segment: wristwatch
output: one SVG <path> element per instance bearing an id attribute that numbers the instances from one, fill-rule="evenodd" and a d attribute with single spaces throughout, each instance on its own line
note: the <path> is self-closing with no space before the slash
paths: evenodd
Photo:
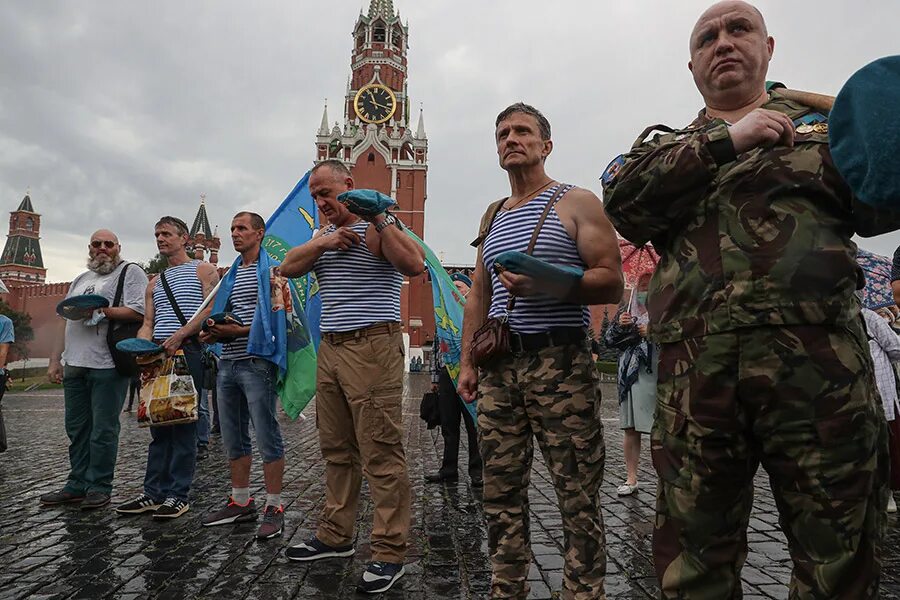
<path id="1" fill-rule="evenodd" d="M 375 226 L 376 232 L 380 233 L 390 225 L 396 225 L 398 229 L 402 230 L 403 228 L 402 222 L 389 212 L 385 212 L 385 217 L 382 221 Z"/>

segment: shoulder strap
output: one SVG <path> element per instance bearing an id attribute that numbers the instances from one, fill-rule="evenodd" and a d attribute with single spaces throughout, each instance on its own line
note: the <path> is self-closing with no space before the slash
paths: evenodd
<path id="1" fill-rule="evenodd" d="M 479 234 L 477 238 L 472 241 L 470 245 L 477 248 L 483 243 L 497 215 L 508 197 L 504 197 L 490 205 L 483 216 L 479 228 Z"/>
<path id="2" fill-rule="evenodd" d="M 112 304 L 112 307 L 119 306 L 122 299 L 125 279 L 128 267 L 134 263 L 126 263 L 122 270 L 118 279 L 117 285 L 114 297 Z"/>
<path id="3" fill-rule="evenodd" d="M 560 183 L 557 190 L 547 203 L 536 225 L 525 253 L 531 255 L 534 249 L 538 237 L 544 223 L 551 209 L 559 199 L 567 190 L 568 184 Z M 515 304 L 516 296 L 510 295 L 507 305 L 507 312 L 512 311 Z"/>
<path id="4" fill-rule="evenodd" d="M 180 309 L 174 297 L 174 295 L 165 277 L 165 271 L 160 272 L 160 280 L 165 293 L 172 308 L 176 316 L 182 325 L 183 326 L 187 324 L 187 320 Z"/>

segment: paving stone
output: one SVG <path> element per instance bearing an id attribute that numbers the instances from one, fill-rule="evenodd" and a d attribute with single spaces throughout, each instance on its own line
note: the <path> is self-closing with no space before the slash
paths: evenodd
<path id="1" fill-rule="evenodd" d="M 29 598 L 182 599 L 356 599 L 355 585 L 371 556 L 369 542 L 373 507 L 366 483 L 362 484 L 354 557 L 304 564 L 287 561 L 283 549 L 312 537 L 324 502 L 324 465 L 319 452 L 313 403 L 305 420 L 280 419 L 287 449 L 283 495 L 286 525 L 282 538 L 258 543 L 254 538 L 258 522 L 209 528 L 199 525 L 204 514 L 222 507 L 231 491 L 220 437 L 211 437 L 210 458 L 198 464 L 188 513 L 174 521 L 162 524 L 144 516 L 118 517 L 110 507 L 86 513 L 73 506 L 41 509 L 37 497 L 64 486 L 68 467 L 63 401 L 60 391 L 7 394 L 2 403 L 11 449 L 0 456 L 0 600 Z M 489 597 L 490 569 L 480 490 L 471 488 L 465 468 L 467 449 L 461 449 L 460 482 L 448 485 L 424 484 L 424 474 L 439 470 L 443 443 L 438 431 L 428 431 L 418 417 L 418 400 L 431 384 L 427 373 L 407 377 L 404 409 L 405 443 L 413 494 L 413 514 L 406 574 L 383 600 L 478 599 Z M 607 472 L 600 493 L 608 545 L 607 591 L 609 599 L 649 599 L 659 595 L 653 568 L 651 539 L 654 521 L 655 481 L 647 443 L 643 446 L 639 476 L 641 487 L 632 497 L 617 497 L 615 490 L 625 477 L 614 385 L 603 385 Z M 791 565 L 766 474 L 760 470 L 748 535 L 750 551 L 741 577 L 746 598 L 785 598 Z M 556 495 L 540 452 L 536 452 L 529 493 L 533 560 L 528 573 L 532 599 L 558 598 L 563 580 L 563 536 Z M 136 427 L 134 412 L 123 415 L 112 507 L 141 493 L 150 431 Z M 889 523 L 883 597 L 900 599 L 900 533 L 896 516 Z M 259 456 L 254 456 L 250 492 L 259 499 L 265 494 Z"/>

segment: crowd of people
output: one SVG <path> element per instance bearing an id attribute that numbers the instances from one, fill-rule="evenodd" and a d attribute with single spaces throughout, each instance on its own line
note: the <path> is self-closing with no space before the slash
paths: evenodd
<path id="1" fill-rule="evenodd" d="M 605 598 L 606 540 L 600 498 L 605 452 L 598 373 L 590 350 L 588 305 L 622 303 L 604 341 L 621 349 L 617 397 L 625 440 L 626 479 L 617 492 L 624 497 L 637 491 L 641 436 L 648 434 L 658 485 L 653 552 L 662 598 L 740 598 L 754 476 L 760 464 L 768 471 L 793 564 L 791 598 L 877 598 L 887 510 L 896 510 L 887 488 L 900 489 L 900 460 L 896 364 L 900 357 L 895 308 L 879 315 L 862 309 L 855 292 L 863 283 L 851 235 L 869 236 L 900 229 L 900 212 L 862 208 L 830 162 L 827 133 L 799 127 L 827 116 L 765 87 L 774 45 L 759 10 L 743 2 L 726 0 L 704 11 L 690 35 L 690 69 L 705 106 L 687 127 L 649 126 L 602 175 L 604 202 L 590 191 L 552 178 L 544 168 L 553 148 L 550 122 L 538 109 L 520 102 L 499 113 L 494 132 L 499 164 L 509 177 L 509 195 L 488 205 L 474 243 L 478 255 L 473 278 L 455 277 L 465 301 L 460 370 L 455 388 L 440 356 L 435 356 L 435 390 L 439 393 L 444 451 L 441 469 L 425 479 L 434 484 L 457 479 L 461 418 L 468 434 L 468 469 L 474 485 L 482 488 L 491 569 L 490 598 L 526 598 L 531 557 L 528 492 L 536 438 L 558 498 L 564 545 L 563 599 Z M 205 310 L 198 310 L 219 279 L 214 267 L 186 255 L 187 227 L 179 218 L 163 217 L 155 226 L 156 245 L 170 266 L 152 280 L 122 259 L 116 234 L 101 229 L 90 237 L 88 270 L 73 281 L 69 294 L 121 295 L 120 304 L 101 309 L 89 320 L 63 322 L 48 377 L 63 384 L 71 471 L 64 489 L 41 496 L 43 505 L 74 503 L 91 510 L 110 503 L 121 413 L 130 378 L 117 372 L 106 342 L 107 328 L 119 322 L 142 323 L 137 336 L 155 341 L 168 352 L 183 351 L 199 397 L 206 398 L 202 345 L 224 342 L 218 361 L 216 414 L 229 467 L 232 491 L 226 505 L 202 518 L 204 527 L 261 519 L 257 539 L 275 538 L 283 532 L 284 445 L 277 417 L 274 364 L 254 354 L 252 340 L 259 332 L 259 305 L 270 263 L 260 248 L 266 228 L 260 215 L 240 211 L 231 222 L 231 239 L 240 257 Z M 382 593 L 404 575 L 411 515 L 411 487 L 403 445 L 402 406 L 404 351 L 399 315 L 402 278 L 424 272 L 424 254 L 393 215 L 357 216 L 336 198 L 355 184 L 344 162 L 328 159 L 313 167 L 308 188 L 328 225 L 274 267 L 280 276 L 297 277 L 315 271 L 323 304 L 316 384 L 316 423 L 325 468 L 326 499 L 313 537 L 284 551 L 291 561 L 311 561 L 351 556 L 363 476 L 374 502 L 370 561 L 357 586 L 361 592 Z M 115 511 L 172 520 L 187 512 L 198 450 L 208 442 L 209 420 L 205 406 L 197 422 L 152 428 L 143 493 Z M 661 258 L 657 269 L 622 301 L 624 285 L 616 232 L 637 245 L 652 241 Z M 537 261 L 580 269 L 576 280 L 544 279 L 498 267 L 503 252 L 527 250 Z M 266 503 L 250 498 L 251 422 L 265 473 Z M 201 328 L 211 311 L 225 306 L 243 321 Z M 492 335 L 497 347 L 485 355 L 479 344 Z M 478 404 L 474 421 L 460 401 Z"/>

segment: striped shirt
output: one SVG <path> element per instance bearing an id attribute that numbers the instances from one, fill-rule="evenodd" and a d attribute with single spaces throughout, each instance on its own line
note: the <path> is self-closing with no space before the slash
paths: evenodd
<path id="1" fill-rule="evenodd" d="M 500 316 L 505 313 L 509 294 L 500 282 L 493 268 L 496 257 L 503 252 L 512 250 L 525 252 L 538 221 L 546 205 L 557 191 L 558 186 L 553 186 L 521 207 L 510 211 L 501 210 L 497 215 L 483 244 L 483 258 L 485 267 L 491 275 L 492 299 L 488 317 Z M 520 333 L 536 333 L 559 327 L 587 327 L 591 324 L 589 311 L 586 305 L 565 303 L 549 296 L 518 297 L 509 318 L 511 330 Z M 553 207 L 549 212 L 538 236 L 532 256 L 553 264 L 575 266 L 586 270 L 586 265 L 578 253 L 575 243 L 566 231 Z M 566 193 L 575 186 L 565 186 Z"/>
<path id="2" fill-rule="evenodd" d="M 170 267 L 165 270 L 165 277 L 180 310 L 186 320 L 190 320 L 204 300 L 202 285 L 197 275 L 198 260 L 192 260 L 179 266 Z M 153 292 L 154 314 L 154 322 L 153 339 L 158 340 L 165 340 L 183 326 L 176 315 L 162 285 L 162 279 L 160 275 L 157 279 Z"/>
<path id="3" fill-rule="evenodd" d="M 230 306 L 229 311 L 239 318 L 246 325 L 251 325 L 258 301 L 258 291 L 257 260 L 250 265 L 246 266 L 242 264 L 238 266 L 231 295 L 227 306 Z M 231 360 L 239 360 L 251 358 L 247 351 L 249 336 L 238 338 L 233 342 L 223 344 L 221 358 Z"/>
<path id="4" fill-rule="evenodd" d="M 319 257 L 314 266 L 322 304 L 321 332 L 345 332 L 369 326 L 378 322 L 400 322 L 400 293 L 404 278 L 389 261 L 372 255 L 366 244 L 366 231 L 369 225 L 367 221 L 361 220 L 348 227 L 359 235 L 361 241 L 347 250 L 328 250 Z M 330 236 L 337 228 L 331 224 L 322 234 Z"/>

